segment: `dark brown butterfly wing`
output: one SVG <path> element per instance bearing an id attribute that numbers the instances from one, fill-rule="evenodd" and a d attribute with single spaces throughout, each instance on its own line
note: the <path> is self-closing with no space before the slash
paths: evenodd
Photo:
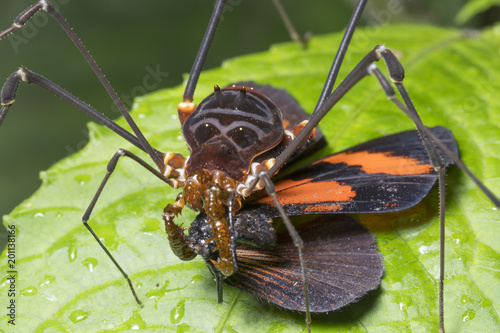
<path id="1" fill-rule="evenodd" d="M 297 229 L 304 242 L 304 254 L 311 312 L 325 312 L 334 310 L 353 302 L 369 291 L 377 288 L 384 271 L 381 254 L 379 253 L 374 236 L 354 218 L 344 215 L 324 215 L 298 227 Z M 260 249 L 249 246 L 242 246 L 237 249 L 238 272 L 226 279 L 227 283 L 287 309 L 305 311 L 302 277 L 298 253 L 287 231 L 279 233 L 277 247 L 273 250 Z"/>

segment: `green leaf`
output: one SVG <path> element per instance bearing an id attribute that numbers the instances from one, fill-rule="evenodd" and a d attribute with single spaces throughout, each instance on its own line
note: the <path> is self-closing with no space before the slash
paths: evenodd
<path id="1" fill-rule="evenodd" d="M 281 310 L 228 286 L 224 287 L 224 303 L 218 304 L 214 281 L 201 259 L 183 263 L 171 253 L 161 222 L 162 207 L 174 200 L 176 193 L 131 160 L 121 161 L 99 200 L 89 223 L 131 278 L 144 305 L 136 304 L 123 278 L 81 223 L 81 218 L 105 174 L 106 164 L 119 147 L 139 151 L 104 127 L 90 123 L 91 141 L 82 151 L 59 162 L 46 172 L 42 172 L 43 186 L 3 220 L 6 225 L 16 227 L 14 268 L 8 268 L 5 252 L 1 262 L 4 275 L 0 289 L 0 303 L 4 309 L 0 318 L 3 328 L 7 320 L 5 306 L 9 305 L 7 271 L 16 270 L 16 326 L 25 331 L 73 332 L 146 330 L 257 332 L 296 332 L 305 330 L 303 314 Z M 500 31 L 498 27 L 473 36 L 465 35 L 461 31 L 422 26 L 389 26 L 361 29 L 356 32 L 340 77 L 344 76 L 376 44 L 384 43 L 398 55 L 406 69 L 406 85 L 425 123 L 430 126 L 445 125 L 456 134 L 463 160 L 481 180 L 498 195 L 500 186 L 500 101 L 497 97 L 500 83 Z M 386 273 L 379 289 L 340 311 L 313 316 L 313 332 L 342 332 L 437 331 L 438 313 L 437 309 L 439 234 L 437 211 L 437 196 L 434 191 L 422 204 L 408 212 L 396 214 L 366 214 L 359 217 L 375 234 L 386 264 Z M 445 302 L 445 321 L 448 331 L 495 331 L 500 325 L 500 218 L 498 212 L 475 185 L 455 167 L 448 171 Z M 286 88 L 307 111 L 313 109 L 341 37 L 336 34 L 313 38 L 307 51 L 292 43 L 273 46 L 268 52 L 239 57 L 225 62 L 220 68 L 203 72 L 195 97 L 198 101 L 210 93 L 214 84 L 225 85 L 240 80 L 251 80 Z M 359 84 L 322 120 L 321 127 L 330 143 L 323 155 L 384 135 L 413 128 L 412 123 L 388 101 L 374 78 L 370 77 Z M 182 98 L 183 86 L 152 93 L 137 100 L 132 114 L 151 143 L 160 150 L 187 153 L 176 115 L 176 105 Z M 188 226 L 194 215 L 186 212 L 178 221 Z"/>
<path id="2" fill-rule="evenodd" d="M 472 18 L 480 13 L 485 11 L 491 7 L 496 5 L 496 6 L 500 5 L 500 0 L 469 0 L 462 8 L 454 20 L 459 24 L 463 24 Z"/>

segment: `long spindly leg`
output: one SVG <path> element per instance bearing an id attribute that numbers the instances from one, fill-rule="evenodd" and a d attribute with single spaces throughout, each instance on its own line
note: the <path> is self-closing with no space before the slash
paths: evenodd
<path id="1" fill-rule="evenodd" d="M 93 230 L 88 223 L 93 210 L 104 188 L 116 167 L 119 159 L 124 156 L 128 157 L 141 165 L 161 180 L 169 184 L 171 181 L 158 171 L 136 155 L 124 149 L 119 149 L 111 159 L 107 166 L 107 172 L 92 200 L 82 218 L 82 222 L 95 239 L 126 280 L 137 303 L 141 304 L 129 277 L 112 255 Z"/>
<path id="2" fill-rule="evenodd" d="M 329 95 L 331 94 L 342 63 L 353 35 L 355 31 L 365 7 L 368 0 L 359 0 L 356 5 L 352 15 L 345 30 L 343 37 L 336 54 L 322 91 L 317 103 L 315 110 L 317 110 Z M 307 34 L 302 38 L 297 32 L 287 14 L 280 0 L 272 0 L 283 22 L 289 33 L 291 39 L 299 43 L 304 47 L 307 45 Z"/>
<path id="3" fill-rule="evenodd" d="M 368 0 L 359 0 L 355 8 L 346 28 L 341 42 L 332 64 L 331 68 L 328 75 L 324 86 L 315 108 L 314 113 L 316 113 L 320 107 L 325 101 L 327 97 L 331 94 L 342 63 L 344 58 L 353 35 L 355 31 L 362 14 L 365 6 Z"/>
<path id="4" fill-rule="evenodd" d="M 0 96 L 1 105 L 0 112 L 0 126 L 1 126 L 10 108 L 15 101 L 17 90 L 21 81 L 35 84 L 51 92 L 62 99 L 73 105 L 113 131 L 140 149 L 145 150 L 139 139 L 93 108 L 51 81 L 40 75 L 25 68 L 21 68 L 10 76 L 2 88 Z M 175 158 L 171 157 L 167 158 L 168 155 L 154 149 L 154 153 L 162 162 L 162 169 L 166 171 L 166 167 L 173 163 L 173 167 L 178 168 L 178 164 L 184 160 L 177 155 L 181 154 L 175 154 Z M 166 183 L 173 187 L 177 187 L 176 182 L 164 177 Z M 175 174 L 169 178 L 175 178 Z"/>
<path id="5" fill-rule="evenodd" d="M 280 0 L 273 0 L 273 4 L 274 4 L 290 36 L 291 40 L 292 40 L 298 43 L 303 47 L 305 48 L 307 45 L 308 40 L 310 36 L 306 33 L 303 38 L 299 33 L 298 33 L 290 19 L 283 6 Z"/>
<path id="6" fill-rule="evenodd" d="M 92 69 L 127 122 L 132 129 L 140 145 L 134 144 L 143 150 L 146 151 L 162 173 L 165 167 L 160 156 L 159 156 L 146 139 L 128 112 L 125 106 L 116 93 L 107 79 L 83 44 L 63 17 L 50 3 L 48 0 L 40 0 L 20 14 L 15 20 L 12 26 L 0 33 L 0 40 L 17 30 L 22 28 L 31 17 L 41 10 L 45 11 L 52 16 L 66 33 L 82 55 Z"/>
<path id="7" fill-rule="evenodd" d="M 446 209 L 445 194 L 445 182 L 446 174 L 445 165 L 437 150 L 437 143 L 441 143 L 437 138 L 433 139 L 428 135 L 434 136 L 422 122 L 402 83 L 404 72 L 402 67 L 399 62 L 390 50 L 381 48 L 380 52 L 386 62 L 392 80 L 398 87 L 405 103 L 404 106 L 397 98 L 394 90 L 389 82 L 374 63 L 368 67 L 368 72 L 376 76 L 384 91 L 388 99 L 394 103 L 412 119 L 415 123 L 423 144 L 425 146 L 434 169 L 438 172 L 439 195 L 440 239 L 440 267 L 439 290 L 438 296 L 439 298 L 439 332 L 444 332 L 444 277 L 445 263 L 444 259 L 445 249 L 445 213 Z M 451 150 L 448 154 L 451 159 L 459 161 L 458 157 Z"/>
<path id="8" fill-rule="evenodd" d="M 189 108 L 189 105 L 193 105 L 192 103 L 195 90 L 198 80 L 210 47 L 212 40 L 214 36 L 224 8 L 225 0 L 218 0 L 215 4 L 213 12 L 206 31 L 198 52 L 191 70 L 184 94 L 183 99 L 183 104 Z M 183 123 L 183 117 L 180 115 L 181 123 Z M 194 111 L 194 107 L 191 111 Z M 178 111 L 181 113 L 181 110 Z"/>
<path id="9" fill-rule="evenodd" d="M 276 159 L 275 164 L 267 172 L 270 178 L 283 166 L 297 148 L 310 134 L 323 118 L 343 96 L 363 78 L 368 75 L 368 66 L 380 58 L 377 51 L 380 46 L 377 46 L 364 57 L 340 84 L 317 110 L 312 114 L 307 123 L 297 135 L 290 145 L 289 144 Z M 255 188 L 259 180 L 259 176 L 247 187 L 249 192 Z"/>
<path id="10" fill-rule="evenodd" d="M 441 148 L 443 145 L 428 129 L 421 121 L 412 103 L 402 82 L 404 77 L 404 71 L 402 66 L 392 52 L 383 46 L 377 46 L 363 58 L 344 80 L 312 115 L 308 122 L 294 140 L 276 160 L 276 164 L 268 171 L 264 178 L 262 173 L 249 187 L 249 192 L 256 185 L 260 178 L 265 181 L 271 177 L 282 165 L 289 157 L 291 154 L 323 117 L 344 95 L 348 91 L 364 77 L 371 74 L 378 74 L 374 70 L 373 63 L 381 59 L 385 61 L 388 67 L 391 79 L 397 87 L 406 105 L 401 104 L 398 100 L 393 97 L 394 91 L 388 92 L 387 88 L 388 84 L 387 80 L 382 80 L 382 85 L 388 95 L 414 122 L 421 134 L 423 143 L 429 155 L 434 167 L 439 174 L 440 188 L 440 202 L 442 209 L 440 212 L 441 228 L 441 244 L 443 244 L 444 234 L 444 184 L 445 172 L 444 165 L 437 151 L 437 146 Z M 443 256 L 441 256 L 440 305 L 440 331 L 444 331 L 443 320 L 442 280 L 444 269 L 444 263 Z M 494 195 L 481 184 L 480 187 L 486 193 L 493 203 L 499 206 L 499 201 Z M 455 154 L 444 147 L 443 151 L 460 166 L 463 165 Z M 279 210 L 281 206 L 276 198 L 272 196 L 272 188 L 269 186 L 268 192 L 273 198 Z M 296 244 L 300 252 L 300 237 L 297 235 Z M 286 214 L 280 211 L 280 216 L 286 221 Z M 478 178 L 471 176 L 474 180 Z"/>
<path id="11" fill-rule="evenodd" d="M 300 236 L 290 220 L 283 207 L 280 202 L 279 202 L 274 184 L 269 175 L 266 171 L 261 171 L 258 175 L 257 179 L 260 178 L 263 182 L 267 193 L 275 202 L 280 215 L 290 235 L 292 239 L 294 244 L 297 248 L 300 262 L 303 285 L 305 307 L 306 317 L 306 324 L 309 332 L 311 332 L 311 317 L 310 312 L 308 290 L 308 286 L 306 276 L 306 272 L 305 263 L 303 257 L 303 248 L 304 244 Z"/>
<path id="12" fill-rule="evenodd" d="M 354 86 L 362 79 L 371 74 L 372 69 L 371 64 L 382 59 L 386 62 L 391 77 L 407 106 L 402 110 L 410 110 L 407 114 L 414 122 L 420 132 L 426 134 L 423 139 L 424 144 L 435 166 L 439 166 L 440 163 L 434 158 L 439 155 L 435 151 L 435 145 L 441 148 L 450 158 L 472 178 L 495 205 L 500 206 L 500 202 L 496 196 L 481 183 L 465 166 L 456 155 L 444 146 L 425 126 L 419 118 L 415 109 L 402 82 L 404 77 L 404 71 L 402 66 L 394 55 L 388 49 L 380 45 L 376 47 L 364 57 L 325 101 L 311 116 L 304 128 L 299 132 L 295 139 L 276 159 L 276 163 L 268 172 L 269 176 L 273 176 L 289 158 L 295 150 L 307 137 L 312 130 L 318 125 L 321 120 L 338 101 Z M 253 183 L 249 186 L 249 191 L 253 189 L 259 180 L 256 178 Z"/>
<path id="13" fill-rule="evenodd" d="M 1 126 L 10 108 L 14 103 L 18 87 L 21 82 L 32 83 L 37 85 L 51 92 L 62 99 L 73 105 L 113 131 L 137 147 L 144 150 L 144 149 L 137 137 L 132 134 L 118 125 L 110 119 L 79 99 L 51 81 L 40 75 L 25 68 L 21 68 L 9 76 L 1 91 L 0 127 Z M 155 154 L 161 154 L 158 150 Z"/>
<path id="14" fill-rule="evenodd" d="M 379 49 L 380 56 L 384 59 L 388 67 L 390 77 L 397 88 L 404 102 L 404 105 L 396 98 L 395 93 L 388 81 L 376 67 L 371 64 L 368 68 L 368 73 L 375 75 L 381 84 L 388 98 L 392 101 L 413 120 L 422 137 L 425 146 L 430 156 L 432 162 L 435 168 L 442 168 L 442 163 L 436 149 L 437 145 L 449 158 L 453 160 L 456 165 L 465 172 L 497 207 L 500 207 L 500 201 L 467 167 L 456 154 L 449 150 L 422 122 L 413 104 L 403 83 L 404 73 L 403 67 L 391 51 L 382 46 Z"/>
<path id="15" fill-rule="evenodd" d="M 17 90 L 21 81 L 35 84 L 47 90 L 76 107 L 113 131 L 137 147 L 145 151 L 139 140 L 139 139 L 93 108 L 51 81 L 40 75 L 25 68 L 22 68 L 10 75 L 3 87 L 0 96 L 1 105 L 0 112 L 0 126 L 1 126 L 10 108 L 15 101 Z M 181 154 L 169 152 L 163 153 L 157 150 L 154 150 L 155 155 L 162 159 L 163 173 L 167 178 L 167 183 L 174 188 L 177 188 L 184 175 L 175 169 L 183 169 L 186 160 Z"/>
<path id="16" fill-rule="evenodd" d="M 388 81 L 376 67 L 370 66 L 369 71 L 375 75 L 381 84 L 388 98 L 392 101 L 412 119 L 421 133 L 422 133 L 443 151 L 444 151 L 449 158 L 473 180 L 476 184 L 485 194 L 490 200 L 494 204 L 498 207 L 500 207 L 500 201 L 469 169 L 460 159 L 455 153 L 450 150 L 439 140 L 435 136 L 422 122 L 403 84 L 402 80 L 398 81 L 396 77 L 391 78 L 396 86 L 406 105 L 403 105 L 396 97 L 395 91 L 392 88 Z M 398 61 L 394 57 L 392 61 Z M 436 166 L 438 163 L 433 162 Z M 387 50 L 386 52 L 391 52 Z"/>
<path id="17" fill-rule="evenodd" d="M 394 70 L 390 74 L 404 101 L 404 106 L 396 97 L 395 92 L 391 85 L 375 64 L 372 64 L 368 70 L 377 77 L 388 99 L 392 101 L 414 121 L 422 138 L 424 144 L 427 148 L 432 163 L 435 169 L 439 174 L 439 198 L 440 220 L 440 266 L 439 289 L 439 331 L 444 333 L 444 290 L 445 254 L 445 179 L 446 175 L 444 165 L 436 149 L 438 146 L 445 151 L 448 156 L 464 171 L 471 177 L 496 206 L 500 206 L 498 199 L 477 179 L 460 159 L 457 155 L 447 149 L 422 122 L 401 80 L 396 79 L 402 75 L 394 75 Z M 392 63 L 397 62 L 390 51 L 386 50 L 388 54 L 386 62 Z M 389 68 L 397 68 L 397 66 L 388 65 Z"/>

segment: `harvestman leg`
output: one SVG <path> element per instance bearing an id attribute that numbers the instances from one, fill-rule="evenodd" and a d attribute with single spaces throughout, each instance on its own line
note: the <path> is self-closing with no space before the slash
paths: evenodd
<path id="1" fill-rule="evenodd" d="M 276 172 L 272 169 L 278 169 L 289 156 L 288 151 L 293 152 L 297 146 L 301 143 L 309 131 L 307 127 L 314 128 L 320 120 L 343 96 L 349 90 L 363 78 L 368 75 L 375 74 L 388 98 L 392 101 L 413 120 L 421 136 L 422 141 L 428 153 L 432 163 L 439 176 L 440 202 L 440 244 L 441 248 L 440 261 L 439 306 L 439 332 L 444 332 L 443 290 L 444 272 L 444 228 L 445 206 L 445 169 L 444 164 L 437 150 L 438 145 L 453 160 L 469 174 L 470 172 L 453 152 L 446 148 L 428 129 L 421 121 L 411 100 L 402 82 L 404 77 L 404 69 L 392 52 L 383 46 L 377 46 L 360 61 L 357 65 L 311 117 L 308 123 L 297 136 L 294 142 L 286 148 L 284 152 L 276 159 L 276 164 L 267 172 L 262 172 L 258 175 L 264 182 L 267 192 L 274 200 L 286 226 L 301 256 L 302 248 L 302 239 L 292 231 L 294 229 L 284 211 L 276 196 L 274 185 L 271 180 L 272 175 Z M 381 59 L 385 60 L 391 78 L 403 99 L 405 106 L 395 97 L 395 92 L 387 80 L 373 63 Z M 481 188 L 496 206 L 500 206 L 499 200 L 481 183 Z M 473 174 L 472 176 L 473 181 L 479 181 Z M 257 178 L 253 184 L 257 184 Z"/>
<path id="2" fill-rule="evenodd" d="M 137 295 L 129 277 L 128 276 L 111 254 L 107 248 L 101 241 L 97 235 L 89 225 L 88 221 L 93 210 L 104 188 L 116 167 L 120 157 L 126 157 L 130 158 L 142 166 L 165 183 L 172 185 L 172 181 L 166 177 L 135 154 L 123 149 L 119 149 L 111 159 L 107 166 L 107 172 L 91 202 L 82 218 L 82 222 L 95 239 L 126 280 L 137 303 L 142 304 Z"/>
<path id="3" fill-rule="evenodd" d="M 42 9 L 51 15 L 68 35 L 92 69 L 136 135 L 136 137 L 93 108 L 51 81 L 38 74 L 23 68 L 13 73 L 4 85 L 1 94 L 0 127 L 14 101 L 20 81 L 34 83 L 51 92 L 76 107 L 147 153 L 156 164 L 160 172 L 153 168 L 146 162 L 131 152 L 121 149 L 112 157 L 107 167 L 107 173 L 93 198 L 82 219 L 83 223 L 127 281 L 137 303 L 141 305 L 130 279 L 92 229 L 87 223 L 94 207 L 107 182 L 115 168 L 120 157 L 125 156 L 131 158 L 173 188 L 177 187 L 175 172 L 171 176 L 172 180 L 163 175 L 169 166 L 176 168 L 174 161 L 165 164 L 162 158 L 165 154 L 152 148 L 129 114 L 124 105 L 89 53 L 63 17 L 47 0 L 40 0 L 19 15 L 12 26 L 0 33 L 0 39 L 23 27 L 30 18 Z M 185 94 L 184 101 L 191 99 L 206 56 L 220 18 L 225 1 L 218 0 L 213 13 L 199 52 L 194 63 L 186 91 L 191 92 L 191 96 Z M 236 248 L 232 239 L 232 249 Z M 230 210 L 232 214 L 232 200 Z M 229 223 L 232 224 L 232 217 Z M 234 256 L 236 251 L 232 251 Z"/>
<path id="4" fill-rule="evenodd" d="M 300 44 L 303 48 L 305 48 L 310 37 L 310 33 L 306 33 L 302 38 L 300 35 L 296 30 L 293 24 L 285 10 L 280 0 L 273 0 L 273 4 L 274 4 L 290 36 L 291 40 L 296 42 Z"/>
<path id="5" fill-rule="evenodd" d="M 137 147 L 143 150 L 144 149 L 139 140 L 139 139 L 93 108 L 51 81 L 40 75 L 25 68 L 21 68 L 12 74 L 7 80 L 2 89 L 1 94 L 0 125 L 1 126 L 10 108 L 15 101 L 15 99 L 18 87 L 21 81 L 28 83 L 33 83 L 51 92 L 62 99 L 73 105 L 113 131 Z M 160 152 L 156 151 L 156 154 L 161 154 Z"/>
<path id="6" fill-rule="evenodd" d="M 390 70 L 395 68 L 397 64 L 402 71 L 402 67 L 396 57 L 382 57 L 383 51 L 392 54 L 389 50 L 382 46 L 377 46 L 361 60 L 340 85 L 333 92 L 320 107 L 314 112 L 306 125 L 293 141 L 276 160 L 276 164 L 268 171 L 262 171 L 250 187 L 250 191 L 260 178 L 263 182 L 268 195 L 272 197 L 275 202 L 280 215 L 298 251 L 301 265 L 302 275 L 304 283 L 304 292 L 306 307 L 306 322 L 310 331 L 310 315 L 308 297 L 307 282 L 305 272 L 305 266 L 302 253 L 303 247 L 303 242 L 294 227 L 278 199 L 274 184 L 271 179 L 272 176 L 290 156 L 286 155 L 288 150 L 292 153 L 305 138 L 305 134 L 310 132 L 331 108 L 353 87 L 362 79 L 371 73 L 371 65 L 382 58 L 385 60 Z M 432 145 L 428 148 L 428 144 L 424 144 L 428 150 L 430 155 L 437 152 Z M 395 74 L 391 72 L 392 76 L 401 76 L 401 81 L 404 74 L 400 73 Z M 438 154 L 437 159 L 443 164 Z M 440 171 L 440 176 L 445 174 Z M 392 62 L 397 61 L 396 65 Z M 428 140 L 424 139 L 424 143 Z M 307 127 L 311 128 L 308 131 Z"/>
<path id="7" fill-rule="evenodd" d="M 439 291 L 439 328 L 440 332 L 444 332 L 444 294 L 445 246 L 444 242 L 445 234 L 445 167 L 435 147 L 438 146 L 464 171 L 468 174 L 471 179 L 476 183 L 496 206 L 500 206 L 500 202 L 489 189 L 487 189 L 456 155 L 452 152 L 439 140 L 434 135 L 422 122 L 412 103 L 404 86 L 401 81 L 394 81 L 406 105 L 402 105 L 397 98 L 394 90 L 388 81 L 376 66 L 374 63 L 368 70 L 372 74 L 376 76 L 384 90 L 388 99 L 392 101 L 414 121 L 428 151 L 433 165 L 435 169 L 439 174 L 440 232 L 440 268 Z"/>
<path id="8" fill-rule="evenodd" d="M 18 16 L 11 27 L 0 33 L 0 39 L 19 29 L 36 13 L 41 9 L 53 16 L 70 38 L 88 63 L 128 122 L 136 135 L 136 137 L 93 108 L 51 81 L 38 74 L 23 68 L 13 73 L 7 80 L 2 89 L 1 96 L 0 127 L 11 106 L 14 102 L 18 87 L 20 82 L 34 83 L 47 90 L 78 108 L 134 145 L 149 154 L 160 170 L 164 171 L 166 166 L 161 158 L 164 154 L 152 148 L 130 116 L 125 107 L 97 65 L 83 45 L 63 18 L 48 1 L 42 0 L 33 5 Z M 133 153 L 120 149 L 113 157 L 108 164 L 107 173 L 92 200 L 82 219 L 83 223 L 127 281 L 137 303 L 142 304 L 137 296 L 130 279 L 92 229 L 87 223 L 91 213 L 104 187 L 115 168 L 120 157 L 126 156 L 134 160 L 170 186 L 175 187 L 174 182 L 152 167 Z"/>
<path id="9" fill-rule="evenodd" d="M 323 104 L 324 99 L 330 94 L 333 88 L 334 84 L 350 42 L 355 31 L 367 1 L 368 0 L 359 0 L 349 21 L 343 36 L 341 43 L 333 61 L 332 65 L 316 108 L 307 124 L 299 133 L 302 137 L 297 136 L 293 142 L 279 155 L 274 166 L 270 170 L 261 172 L 250 186 L 248 191 L 251 191 L 261 179 L 263 181 L 267 194 L 272 197 L 283 221 L 298 251 L 300 261 L 305 303 L 306 307 L 306 323 L 308 332 L 311 332 L 311 318 L 309 305 L 308 286 L 306 276 L 306 270 L 303 258 L 303 242 L 284 210 L 277 196 L 274 184 L 271 178 L 290 157 L 295 150 L 306 138 L 314 129 L 323 117 L 333 106 L 333 104 L 321 115 L 316 117 L 317 121 L 313 126 L 309 125 L 313 116 L 318 113 L 319 106 Z M 291 35 L 294 33 L 292 24 L 290 24 L 287 16 L 278 0 L 274 2 L 285 24 L 289 30 Z"/>
<path id="10" fill-rule="evenodd" d="M 2 107 L 0 110 L 0 126 L 11 105 L 13 104 L 18 85 L 22 80 L 28 83 L 34 83 L 52 92 L 57 96 L 67 101 L 117 133 L 138 147 L 142 148 L 137 138 L 104 116 L 94 109 L 55 84 L 41 76 L 35 73 L 25 69 L 22 69 L 12 74 L 2 90 Z M 134 297 L 137 303 L 141 304 L 128 276 L 88 224 L 89 217 L 103 189 L 115 168 L 120 157 L 125 156 L 130 158 L 141 165 L 161 180 L 173 187 L 176 187 L 175 181 L 165 177 L 165 176 L 136 155 L 124 149 L 119 149 L 107 165 L 107 173 L 93 198 L 82 219 L 82 222 L 127 281 Z"/>
<path id="11" fill-rule="evenodd" d="M 148 142 L 128 112 L 125 106 L 116 93 L 107 79 L 83 44 L 63 17 L 47 0 L 40 0 L 20 14 L 15 20 L 12 26 L 4 31 L 0 32 L 0 40 L 5 37 L 24 26 L 28 20 L 39 11 L 43 10 L 52 16 L 66 33 L 87 62 L 116 105 L 127 122 L 132 129 L 141 145 L 134 144 L 147 153 L 159 169 L 160 171 L 164 171 L 165 166 L 161 158 Z"/>
<path id="12" fill-rule="evenodd" d="M 142 148 L 138 142 L 137 138 L 126 131 L 104 116 L 94 109 L 50 81 L 35 73 L 22 68 L 21 70 L 13 73 L 2 90 L 2 107 L 0 110 L 0 126 L 11 105 L 13 104 L 18 85 L 21 79 L 28 83 L 35 83 L 74 105 L 114 131 L 140 148 Z M 126 280 L 137 303 L 141 304 L 129 277 L 112 255 L 93 230 L 88 224 L 88 221 L 96 203 L 115 168 L 120 157 L 125 156 L 130 158 L 138 163 L 160 179 L 174 188 L 175 186 L 174 182 L 166 177 L 146 162 L 134 154 L 123 149 L 117 151 L 108 164 L 106 174 L 90 204 L 82 218 L 82 222 L 95 239 Z"/>
<path id="13" fill-rule="evenodd" d="M 434 168 L 438 173 L 439 196 L 440 238 L 440 267 L 439 290 L 438 299 L 439 297 L 439 331 L 444 333 L 444 277 L 445 263 L 444 259 L 445 251 L 445 246 L 444 242 L 445 236 L 445 184 L 446 174 L 445 165 L 437 150 L 436 141 L 440 143 L 422 122 L 413 104 L 409 98 L 408 94 L 402 82 L 403 75 L 403 68 L 398 67 L 399 62 L 391 52 L 385 52 L 384 59 L 388 65 L 389 71 L 391 78 L 398 89 L 406 105 L 403 105 L 396 97 L 395 92 L 388 80 L 381 72 L 375 64 L 371 64 L 368 68 L 368 73 L 376 76 L 388 99 L 394 103 L 414 121 L 421 138 L 430 158 Z M 427 133 L 430 133 L 434 138 L 433 140 Z"/>
<path id="14" fill-rule="evenodd" d="M 419 130 L 445 153 L 455 164 L 469 176 L 484 193 L 492 203 L 498 207 L 500 206 L 500 201 L 470 170 L 460 159 L 456 154 L 448 149 L 422 122 L 402 82 L 396 79 L 391 77 L 391 79 L 396 86 L 399 92 L 408 108 L 402 105 L 400 101 L 395 98 L 395 93 L 388 81 L 384 78 L 382 74 L 376 67 L 372 67 L 372 72 L 380 82 L 388 97 L 392 101 L 413 120 Z"/>
<path id="15" fill-rule="evenodd" d="M 359 0 L 348 23 L 342 39 L 328 75 L 326 81 L 314 111 L 313 114 L 317 112 L 319 108 L 325 101 L 328 96 L 332 94 L 333 88 L 341 66 L 351 40 L 354 33 L 364 10 L 364 8 L 368 0 Z"/>
<path id="16" fill-rule="evenodd" d="M 373 68 L 369 65 L 383 58 L 386 63 L 390 73 L 391 79 L 398 89 L 407 107 L 402 106 L 400 102 L 394 102 L 412 119 L 419 130 L 423 135 L 424 144 L 428 150 L 435 167 L 439 167 L 439 156 L 436 157 L 436 149 L 434 145 L 439 147 L 462 169 L 466 172 L 496 206 L 500 206 L 500 202 L 496 196 L 480 182 L 460 160 L 456 155 L 444 146 L 421 121 L 414 107 L 402 82 L 404 77 L 404 71 L 402 66 L 399 61 L 389 50 L 382 46 L 378 46 L 373 50 L 367 54 L 349 74 L 344 80 L 310 117 L 308 122 L 298 134 L 295 139 L 278 157 L 275 164 L 267 173 L 268 177 L 272 177 L 291 155 L 294 151 L 326 114 L 356 83 L 366 76 L 372 74 Z M 248 190 L 252 190 L 259 180 L 255 179 Z"/>
<path id="17" fill-rule="evenodd" d="M 222 14 L 225 3 L 225 0 L 218 0 L 214 7 L 214 10 L 211 17 L 206 31 L 201 44 L 190 73 L 183 97 L 183 103 L 190 105 L 194 105 L 192 102 L 197 83 L 200 75 L 216 30 Z"/>

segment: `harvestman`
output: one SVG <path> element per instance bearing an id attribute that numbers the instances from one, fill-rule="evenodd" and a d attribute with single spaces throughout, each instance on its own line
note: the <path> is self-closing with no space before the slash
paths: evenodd
<path id="1" fill-rule="evenodd" d="M 271 178 L 288 161 L 303 142 L 313 136 L 315 127 L 328 111 L 358 82 L 367 75 L 375 75 L 389 98 L 414 121 L 434 167 L 439 174 L 440 193 L 441 245 L 439 310 L 440 330 L 444 332 L 443 317 L 444 241 L 444 193 L 445 165 L 438 152 L 438 148 L 473 179 L 496 205 L 500 206 L 499 200 L 481 184 L 451 150 L 436 137 L 433 132 L 423 125 L 403 85 L 404 69 L 392 52 L 383 46 L 377 46 L 364 57 L 337 88 L 333 89 L 338 72 L 367 0 L 359 1 L 350 20 L 315 110 L 307 121 L 300 123 L 286 133 L 266 132 L 257 138 L 261 151 L 266 152 L 283 140 L 289 141 L 275 157 L 267 159 L 249 168 L 250 163 L 260 152 L 250 151 L 247 156 L 237 163 L 233 160 L 234 167 L 227 169 L 222 163 L 228 163 L 227 158 L 218 156 L 218 151 L 199 141 L 195 134 L 200 111 L 193 102 L 194 91 L 222 12 L 225 1 L 218 0 L 189 77 L 183 99 L 178 107 L 179 117 L 183 126 L 183 133 L 191 149 L 192 157 L 186 158 L 176 153 L 163 153 L 153 148 L 139 129 L 97 65 L 63 18 L 48 1 L 41 0 L 22 13 L 11 27 L 0 33 L 0 39 L 19 29 L 39 10 L 44 10 L 55 19 L 72 40 L 91 67 L 132 129 L 134 135 L 117 125 L 111 120 L 52 82 L 25 68 L 21 68 L 10 76 L 2 90 L 2 107 L 0 111 L 0 126 L 13 102 L 20 82 L 34 83 L 46 89 L 75 106 L 131 143 L 148 154 L 156 166 L 156 169 L 136 155 L 124 149 L 119 149 L 109 162 L 106 175 L 83 217 L 83 223 L 125 278 L 137 302 L 140 303 L 130 279 L 87 223 L 98 199 L 120 157 L 125 156 L 134 160 L 171 187 L 184 189 L 174 203 L 167 206 L 163 214 L 170 243 L 175 254 L 183 260 L 190 260 L 196 255 L 184 233 L 184 229 L 172 222 L 185 206 L 207 213 L 218 252 L 218 259 L 206 261 L 218 283 L 219 301 L 223 301 L 221 285 L 225 277 L 233 275 L 238 270 L 233 225 L 233 214 L 239 210 L 244 198 L 264 188 L 274 202 L 299 254 L 305 304 L 306 322 L 310 331 L 310 315 L 306 269 L 302 255 L 303 242 L 280 204 Z M 245 88 L 220 88 L 216 87 L 211 98 L 216 101 L 228 99 L 232 102 L 247 98 L 254 99 L 256 103 L 263 103 L 260 94 Z M 373 63 L 381 59 L 385 60 L 390 77 L 402 98 L 404 103 L 398 100 L 392 86 Z M 242 136 L 235 135 L 234 140 L 244 140 Z M 274 142 L 269 146 L 262 146 L 268 140 Z M 216 157 L 207 162 L 207 155 Z M 247 123 L 239 129 L 253 124 Z"/>

